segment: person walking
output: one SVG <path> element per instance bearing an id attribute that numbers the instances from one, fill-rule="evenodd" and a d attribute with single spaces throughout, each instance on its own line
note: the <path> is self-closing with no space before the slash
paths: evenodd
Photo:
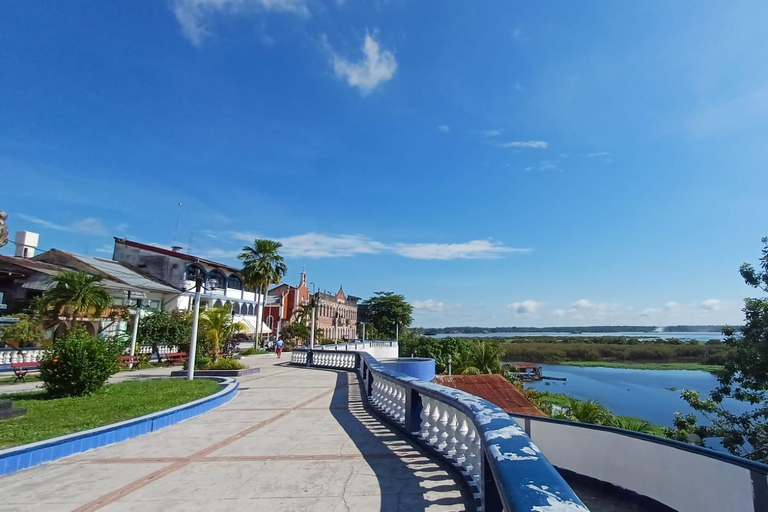
<path id="1" fill-rule="evenodd" d="M 277 356 L 278 359 L 280 359 L 284 345 L 283 339 L 279 338 L 278 339 L 275 345 L 275 352 Z"/>

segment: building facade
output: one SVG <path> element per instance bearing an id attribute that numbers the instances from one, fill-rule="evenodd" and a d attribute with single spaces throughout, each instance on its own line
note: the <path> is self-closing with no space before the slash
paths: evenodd
<path id="1" fill-rule="evenodd" d="M 233 320 L 246 325 L 246 333 L 255 333 L 259 318 L 262 318 L 259 302 L 261 295 L 244 285 L 243 279 L 240 269 L 182 252 L 181 247 L 175 246 L 171 250 L 120 238 L 115 238 L 113 259 L 136 269 L 172 286 L 180 292 L 174 308 L 184 310 L 191 310 L 194 306 L 195 284 L 198 275 L 202 278 L 204 285 L 201 296 L 201 308 L 231 305 L 233 314 Z M 262 332 L 269 335 L 270 329 L 266 326 L 262 326 Z"/>
<path id="2" fill-rule="evenodd" d="M 307 277 L 305 272 L 302 272 L 300 282 L 297 287 L 285 283 L 277 286 L 269 290 L 264 322 L 270 329 L 271 334 L 276 337 L 283 326 L 293 321 L 295 316 L 302 306 L 306 305 L 309 301 L 309 291 L 307 285 Z"/>
<path id="3" fill-rule="evenodd" d="M 342 288 L 335 295 L 321 292 L 317 292 L 316 307 L 317 328 L 324 338 L 331 340 L 353 340 L 357 338 L 358 299 L 351 297 L 347 297 Z"/>

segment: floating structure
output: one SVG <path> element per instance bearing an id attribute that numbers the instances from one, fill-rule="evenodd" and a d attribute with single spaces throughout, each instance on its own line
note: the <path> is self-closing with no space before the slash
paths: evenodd
<path id="1" fill-rule="evenodd" d="M 521 380 L 542 380 L 542 369 L 540 365 L 528 362 L 514 362 L 506 364 L 510 368 L 510 373 L 515 377 Z"/>

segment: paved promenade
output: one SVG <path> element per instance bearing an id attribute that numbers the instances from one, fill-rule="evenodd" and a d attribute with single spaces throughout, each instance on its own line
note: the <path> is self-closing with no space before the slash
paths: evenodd
<path id="1" fill-rule="evenodd" d="M 452 475 L 363 409 L 356 375 L 347 372 L 289 367 L 284 358 L 280 365 L 273 355 L 248 357 L 246 363 L 261 367 L 261 373 L 240 379 L 240 394 L 226 405 L 198 417 L 160 431 L 0 478 L 0 511 L 130 511 L 236 511 L 383 511 L 466 510 L 466 497 Z"/>

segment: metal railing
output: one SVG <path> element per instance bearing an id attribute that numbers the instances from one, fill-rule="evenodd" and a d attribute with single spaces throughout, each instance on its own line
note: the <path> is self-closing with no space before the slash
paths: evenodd
<path id="1" fill-rule="evenodd" d="M 461 474 L 474 496 L 478 510 L 494 512 L 529 512 L 533 510 L 565 510 L 579 512 L 588 510 L 564 480 L 514 420 L 496 405 L 469 393 L 424 381 L 388 369 L 369 354 L 362 352 L 295 349 L 291 354 L 291 364 L 304 366 L 341 369 L 355 371 L 362 383 L 368 403 L 378 414 L 432 454 L 452 466 Z"/>

